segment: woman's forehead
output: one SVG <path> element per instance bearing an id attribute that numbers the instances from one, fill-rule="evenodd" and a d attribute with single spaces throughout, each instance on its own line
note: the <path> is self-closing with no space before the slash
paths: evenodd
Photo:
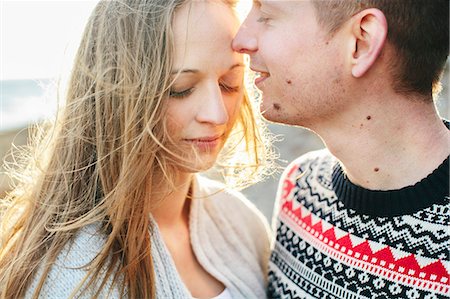
<path id="1" fill-rule="evenodd" d="M 173 25 L 175 49 L 175 58 L 174 69 L 189 68 L 200 69 L 206 66 L 214 67 L 223 64 L 227 67 L 239 62 L 242 58 L 241 55 L 234 53 L 231 46 L 232 40 L 238 29 L 239 23 L 231 8 L 221 1 L 192 1 L 179 9 L 175 15 Z"/>
<path id="2" fill-rule="evenodd" d="M 238 19 L 233 12 L 232 8 L 221 1 L 191 1 L 178 9 L 175 14 L 173 22 L 173 28 L 176 42 L 181 43 L 188 41 L 191 42 L 205 42 L 211 39 L 212 35 L 218 37 L 233 38 L 238 29 L 239 25 Z"/>

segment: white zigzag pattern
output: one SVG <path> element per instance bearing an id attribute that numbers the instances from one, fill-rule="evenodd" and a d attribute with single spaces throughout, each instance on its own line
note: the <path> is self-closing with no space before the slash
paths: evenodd
<path id="1" fill-rule="evenodd" d="M 415 248 L 420 246 L 426 244 L 431 254 L 444 250 L 450 246 L 450 241 L 437 243 L 433 241 L 429 235 L 419 235 L 425 232 L 434 233 L 436 236 L 436 231 L 440 229 L 445 229 L 438 226 L 425 225 L 427 224 L 419 221 L 415 218 L 407 216 L 401 217 L 403 221 L 399 219 L 395 219 L 395 225 L 390 222 L 381 225 L 374 220 L 371 220 L 365 223 L 362 222 L 359 216 L 352 217 L 351 219 L 346 210 L 342 210 L 340 211 L 334 210 L 333 217 L 334 221 L 341 221 L 345 227 L 351 226 L 356 227 L 358 231 L 353 233 L 356 233 L 362 235 L 369 233 L 376 239 L 385 235 L 390 242 L 394 243 L 399 241 L 403 241 L 407 244 L 408 248 Z M 411 227 L 415 227 L 417 223 L 429 229 L 417 230 L 414 237 L 411 233 L 411 231 L 408 227 L 398 230 L 399 225 L 408 225 Z"/>
<path id="2" fill-rule="evenodd" d="M 303 167 L 308 173 L 300 179 L 300 185 L 318 186 L 313 191 L 319 195 L 312 195 L 306 190 L 300 189 L 299 193 L 307 205 L 313 205 L 315 210 L 321 210 L 323 213 L 331 215 L 333 222 L 338 223 L 337 227 L 354 227 L 358 230 L 352 233 L 358 234 L 365 237 L 369 234 L 373 236 L 373 238 L 377 239 L 385 235 L 390 242 L 394 243 L 400 241 L 404 241 L 408 248 L 416 248 L 426 244 L 431 254 L 442 251 L 450 247 L 450 241 L 436 243 L 429 236 L 423 233 L 432 233 L 437 236 L 437 231 L 442 230 L 446 232 L 448 237 L 448 228 L 443 225 L 432 225 L 417 218 L 412 216 L 394 217 L 394 225 L 390 222 L 381 225 L 374 220 L 363 222 L 360 215 L 351 217 L 346 209 L 339 210 L 335 199 L 331 201 L 336 203 L 329 206 L 325 200 L 319 201 L 320 198 L 336 199 L 336 194 L 328 189 L 317 183 L 317 174 L 319 167 L 315 167 L 313 172 L 309 171 L 309 164 L 304 164 Z M 408 228 L 398 230 L 398 227 L 405 225 L 415 228 L 414 237 Z M 295 199 L 293 199 L 293 206 L 297 206 L 301 204 Z M 327 159 L 326 163 L 334 163 L 333 159 Z M 331 173 L 323 173 L 324 176 L 331 177 Z M 399 247 L 398 249 L 408 249 Z M 331 167 L 326 168 L 331 170 Z M 316 161 L 309 161 L 314 163 Z"/>
<path id="3" fill-rule="evenodd" d="M 335 204 L 328 209 L 327 213 L 331 212 L 332 218 L 334 222 L 341 222 L 343 227 L 356 227 L 358 231 L 353 233 L 363 235 L 366 233 L 370 233 L 374 238 L 378 238 L 384 235 L 387 235 L 390 241 L 395 242 L 403 240 L 407 243 L 408 247 L 419 247 L 420 245 L 427 244 L 431 254 L 441 251 L 450 246 L 450 241 L 437 243 L 432 240 L 428 235 L 418 236 L 426 232 L 437 234 L 437 230 L 443 230 L 448 232 L 448 228 L 441 225 L 431 225 L 414 217 L 408 216 L 398 217 L 394 217 L 394 224 L 388 222 L 382 225 L 374 220 L 363 222 L 361 220 L 361 216 L 349 216 L 347 210 L 338 210 Z M 315 208 L 325 210 L 326 202 L 319 202 L 316 197 L 306 197 L 308 204 L 313 204 Z M 407 228 L 398 230 L 398 226 L 402 226 L 405 225 L 416 228 L 419 224 L 421 229 L 415 230 L 415 236 L 411 235 L 411 231 Z M 334 193 L 322 188 L 318 193 L 327 197 L 336 196 Z"/>
<path id="4" fill-rule="evenodd" d="M 394 243 L 400 241 L 405 241 L 409 249 L 426 245 L 431 255 L 444 250 L 450 247 L 450 239 L 445 242 L 435 242 L 425 233 L 430 233 L 439 236 L 438 231 L 441 230 L 447 232 L 442 238 L 448 237 L 448 226 L 428 223 L 413 216 L 394 217 L 394 223 L 388 222 L 381 224 L 374 220 L 367 221 L 368 217 L 356 215 L 351 217 L 346 209 L 339 209 L 336 194 L 332 191 L 319 184 L 317 180 L 319 169 L 325 169 L 328 171 L 321 174 L 327 177 L 331 177 L 331 166 L 336 162 L 331 156 L 325 156 L 325 158 L 319 158 L 302 163 L 302 167 L 305 175 L 300 178 L 300 186 L 316 186 L 313 191 L 319 195 L 311 195 L 308 190 L 301 189 L 297 189 L 299 196 L 305 200 L 305 205 L 313 205 L 315 210 L 319 210 L 323 213 L 330 216 L 333 222 L 338 223 L 337 227 L 354 227 L 357 231 L 352 233 L 367 237 L 369 233 L 373 238 L 377 239 L 383 236 L 388 239 L 381 243 L 388 241 Z M 317 164 L 328 164 L 329 167 L 313 167 L 313 171 L 309 170 L 312 163 Z M 408 228 L 399 229 L 398 227 L 404 225 L 414 228 L 414 236 Z M 297 207 L 301 204 L 293 197 L 293 206 Z M 334 204 L 328 205 L 326 199 Z M 430 208 L 430 212 L 436 209 Z M 399 247 L 398 249 L 408 249 Z M 362 221 L 366 218 L 365 222 Z"/>

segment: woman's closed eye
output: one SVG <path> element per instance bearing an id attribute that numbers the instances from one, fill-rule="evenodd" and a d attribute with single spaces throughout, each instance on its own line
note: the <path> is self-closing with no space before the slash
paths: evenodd
<path id="1" fill-rule="evenodd" d="M 270 22 L 270 18 L 261 16 L 261 17 L 257 19 L 258 24 L 259 23 L 263 23 L 264 24 L 268 22 L 269 20 Z"/>
<path id="2" fill-rule="evenodd" d="M 222 82 L 218 84 L 219 85 L 222 91 L 226 93 L 235 93 L 240 91 L 241 87 L 239 86 L 231 86 L 228 84 L 226 84 Z"/>
<path id="3" fill-rule="evenodd" d="M 180 90 L 170 90 L 169 95 L 172 98 L 183 98 L 187 97 L 192 94 L 195 88 L 193 87 L 189 88 Z M 242 86 L 232 86 L 228 84 L 226 84 L 222 82 L 223 83 L 219 83 L 220 88 L 222 92 L 230 94 L 235 93 L 240 91 L 241 87 Z"/>
<path id="4" fill-rule="evenodd" d="M 265 12 L 267 11 L 260 10 L 260 15 L 258 19 L 256 20 L 258 23 L 267 24 L 271 22 L 272 20 L 272 14 Z"/>
<path id="5" fill-rule="evenodd" d="M 175 98 L 184 98 L 190 95 L 191 95 L 194 90 L 194 87 L 190 87 L 192 88 L 189 88 L 181 90 L 170 90 L 169 95 L 170 97 Z"/>

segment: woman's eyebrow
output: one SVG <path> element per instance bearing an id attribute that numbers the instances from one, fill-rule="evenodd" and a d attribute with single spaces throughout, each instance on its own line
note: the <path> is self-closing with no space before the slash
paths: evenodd
<path id="1" fill-rule="evenodd" d="M 187 73 L 196 74 L 200 72 L 198 69 L 183 69 L 179 70 L 175 70 L 171 72 L 171 75 L 181 74 L 183 73 Z M 227 70 L 229 71 L 234 69 L 235 68 L 240 67 L 244 67 L 246 66 L 242 63 L 237 63 L 233 65 Z"/>

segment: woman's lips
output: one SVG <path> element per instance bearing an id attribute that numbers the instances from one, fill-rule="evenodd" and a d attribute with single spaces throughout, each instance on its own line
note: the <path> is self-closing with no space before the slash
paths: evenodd
<path id="1" fill-rule="evenodd" d="M 186 142 L 195 146 L 201 151 L 210 151 L 215 149 L 220 145 L 223 134 L 221 135 L 206 137 L 194 138 L 186 139 L 182 139 Z"/>

